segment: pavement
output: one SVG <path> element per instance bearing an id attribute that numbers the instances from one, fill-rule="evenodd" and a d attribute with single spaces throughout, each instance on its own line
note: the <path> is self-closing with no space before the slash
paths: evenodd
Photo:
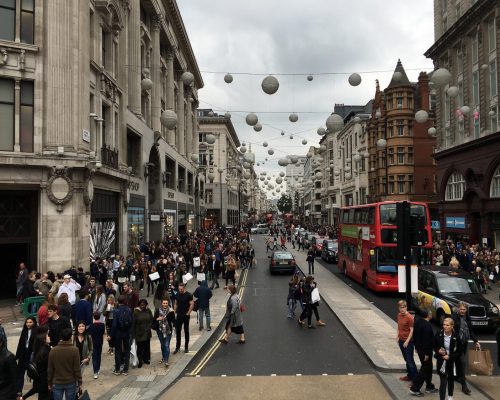
<path id="1" fill-rule="evenodd" d="M 319 263 L 315 263 L 315 279 L 318 283 L 322 300 L 335 314 L 366 355 L 378 372 L 380 381 L 395 399 L 410 398 L 407 384 L 398 380 L 405 371 L 405 366 L 395 340 L 397 329 L 396 323 L 362 296 L 347 286 Z M 108 355 L 106 345 L 103 350 L 101 374 L 97 380 L 92 379 L 92 368 L 88 367 L 84 373 L 83 385 L 92 399 L 131 400 L 139 399 L 143 400 L 156 399 L 170 386 L 169 395 L 179 390 L 177 381 L 198 352 L 202 353 L 204 347 L 213 335 L 220 335 L 222 331 L 220 325 L 224 315 L 228 294 L 222 289 L 215 289 L 211 302 L 212 331 L 199 331 L 195 317 L 191 317 L 190 326 L 190 352 L 186 354 L 182 352 L 170 356 L 170 367 L 167 369 L 158 363 L 161 358 L 159 342 L 154 336 L 151 341 L 151 365 L 145 365 L 142 369 L 132 368 L 128 376 L 113 376 L 114 356 Z M 471 399 L 500 399 L 500 388 L 498 376 L 487 377 L 481 376 L 468 376 L 473 396 L 466 396 L 460 390 L 460 385 L 456 385 L 454 400 Z M 24 318 L 20 315 L 19 308 L 12 305 L 12 300 L 0 302 L 0 313 L 8 338 L 8 346 L 11 351 L 15 351 Z M 249 389 L 249 393 L 260 388 L 263 383 L 256 377 L 248 377 L 245 383 Z M 296 258 L 298 265 L 306 266 L 306 252 L 290 249 Z M 226 385 L 237 389 L 238 398 L 246 392 L 240 382 L 239 386 Z M 183 385 L 185 398 L 195 398 L 196 393 L 189 394 L 185 393 L 187 385 Z M 353 384 L 359 387 L 359 383 L 351 377 L 344 385 Z M 307 377 L 307 384 L 323 377 Z M 244 282 L 246 272 L 240 272 L 240 282 Z M 193 293 L 196 284 L 191 283 L 187 288 Z M 439 382 L 438 375 L 434 375 L 433 381 L 437 386 Z M 210 378 L 201 378 L 210 388 Z M 366 385 L 367 389 L 367 397 L 371 397 L 370 385 Z M 314 392 L 314 384 L 312 384 L 308 395 Z M 171 343 L 171 348 L 175 348 L 175 337 Z M 437 393 L 425 397 L 438 398 Z M 216 398 L 226 398 L 222 392 Z M 350 399 L 346 390 L 346 395 L 340 398 Z M 24 390 L 30 387 L 28 382 Z M 231 397 L 237 393 L 231 391 Z M 395 300 L 395 313 L 397 309 Z"/>

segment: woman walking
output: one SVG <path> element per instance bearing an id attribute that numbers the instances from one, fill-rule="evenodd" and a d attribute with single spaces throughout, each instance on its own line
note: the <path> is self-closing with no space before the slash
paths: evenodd
<path id="1" fill-rule="evenodd" d="M 459 358 L 461 353 L 461 342 L 454 330 L 454 322 L 452 318 L 445 318 L 443 322 L 443 329 L 435 335 L 434 346 L 435 357 L 437 360 L 437 372 L 440 378 L 440 385 L 439 390 L 440 400 L 445 400 L 446 393 L 446 389 L 448 389 L 448 400 L 452 400 L 454 389 L 454 368 L 455 360 Z"/>
<path id="2" fill-rule="evenodd" d="M 117 306 L 114 295 L 110 294 L 107 299 L 106 309 L 104 310 L 105 322 L 106 336 L 110 337 L 111 329 L 113 322 L 113 311 Z M 113 354 L 114 350 L 114 340 L 112 339 L 108 341 L 109 350 L 108 348 L 108 354 Z"/>
<path id="3" fill-rule="evenodd" d="M 151 327 L 153 320 L 153 315 L 151 311 L 148 307 L 148 303 L 146 299 L 140 299 L 138 307 L 134 309 L 133 316 L 133 338 L 136 342 L 138 362 L 138 368 L 141 368 L 143 364 L 150 364 L 150 352 Z"/>
<path id="4" fill-rule="evenodd" d="M 24 385 L 24 378 L 26 370 L 31 360 L 33 352 L 33 345 L 35 336 L 34 334 L 37 323 L 35 317 L 28 317 L 25 321 L 18 344 L 16 354 L 16 358 L 18 365 L 18 392 L 21 392 Z"/>
<path id="5" fill-rule="evenodd" d="M 246 340 L 244 334 L 243 321 L 241 313 L 241 302 L 240 298 L 236 292 L 236 285 L 229 285 L 228 289 L 230 296 L 227 302 L 226 308 L 226 312 L 224 318 L 228 319 L 227 320 L 226 325 L 226 332 L 223 338 L 219 340 L 222 344 L 227 344 L 232 333 L 239 334 L 240 338 L 237 344 L 245 344 Z"/>
<path id="6" fill-rule="evenodd" d="M 302 327 L 304 323 L 305 318 L 307 318 L 308 328 L 311 329 L 316 329 L 311 323 L 312 311 L 312 300 L 311 295 L 314 288 L 313 281 L 314 278 L 310 275 L 306 277 L 305 282 L 302 288 L 302 298 L 301 300 L 304 305 L 304 308 L 298 320 L 298 324 Z"/>
<path id="7" fill-rule="evenodd" d="M 227 262 L 225 276 L 225 289 L 227 289 L 229 280 L 231 280 L 234 286 L 236 285 L 235 278 L 235 272 L 237 268 L 236 260 L 235 259 L 233 254 L 229 254 L 227 257 Z"/>
<path id="8" fill-rule="evenodd" d="M 307 254 L 306 260 L 308 263 L 308 275 L 313 275 L 314 273 L 314 268 L 315 252 L 314 248 L 311 246 L 308 251 Z"/>
<path id="9" fill-rule="evenodd" d="M 161 302 L 161 306 L 156 309 L 154 316 L 154 321 L 152 327 L 157 332 L 158 338 L 160 342 L 162 358 L 159 364 L 164 363 L 165 367 L 169 366 L 168 362 L 170 353 L 170 343 L 172 335 L 173 328 L 173 324 L 175 319 L 175 314 L 173 310 L 170 306 L 170 301 L 166 296 Z"/>
<path id="10" fill-rule="evenodd" d="M 48 326 L 44 325 L 36 328 L 34 332 L 33 353 L 32 362 L 35 363 L 38 374 L 38 377 L 33 380 L 33 387 L 25 395 L 21 396 L 21 400 L 26 399 L 37 393 L 39 400 L 48 400 L 51 398 L 51 394 L 48 388 L 48 379 L 47 375 L 48 367 L 48 358 L 50 350 L 50 341 L 47 334 L 48 332 Z"/>
<path id="11" fill-rule="evenodd" d="M 101 317 L 101 322 L 105 321 L 104 311 L 106 308 L 106 297 L 104 291 L 104 289 L 102 285 L 97 285 L 92 309 L 93 313 L 98 312 L 100 313 Z"/>
<path id="12" fill-rule="evenodd" d="M 73 344 L 78 348 L 80 356 L 80 367 L 82 375 L 87 365 L 89 365 L 92 356 L 93 348 L 93 343 L 91 338 L 87 331 L 86 326 L 86 322 L 82 321 L 79 321 L 76 326 L 75 332 L 73 340 Z"/>

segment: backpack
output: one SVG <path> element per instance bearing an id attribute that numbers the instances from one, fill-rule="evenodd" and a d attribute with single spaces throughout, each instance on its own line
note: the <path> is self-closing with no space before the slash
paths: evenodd
<path id="1" fill-rule="evenodd" d="M 118 328 L 122 331 L 129 331 L 132 325 L 132 315 L 130 311 L 124 307 L 123 306 L 124 309 L 120 311 L 120 314 L 118 320 Z"/>

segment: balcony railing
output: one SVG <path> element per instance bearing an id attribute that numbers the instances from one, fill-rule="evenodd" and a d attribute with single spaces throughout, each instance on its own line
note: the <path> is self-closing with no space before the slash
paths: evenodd
<path id="1" fill-rule="evenodd" d="M 101 148 L 101 160 L 102 164 L 115 169 L 118 169 L 118 150 L 113 149 L 113 151 L 109 146 L 105 147 L 107 146 Z"/>

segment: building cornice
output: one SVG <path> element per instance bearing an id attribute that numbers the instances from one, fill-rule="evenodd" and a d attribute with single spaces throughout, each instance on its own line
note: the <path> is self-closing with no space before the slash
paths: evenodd
<path id="1" fill-rule="evenodd" d="M 479 0 L 473 5 L 439 38 L 424 54 L 427 58 L 435 59 L 439 57 L 441 53 L 447 50 L 456 39 L 456 38 L 464 35 L 472 23 L 483 18 L 486 14 L 487 8 L 494 6 L 495 1 L 489 0 Z"/>
<path id="2" fill-rule="evenodd" d="M 464 153 L 478 148 L 492 145 L 500 143 L 500 131 L 494 133 L 472 141 L 467 142 L 457 146 L 438 152 L 433 155 L 434 159 L 438 160 L 460 153 Z"/>
<path id="3" fill-rule="evenodd" d="M 201 116 L 203 117 L 198 117 L 198 123 L 201 124 L 206 124 L 210 125 L 219 124 L 225 125 L 233 140 L 237 148 L 240 146 L 240 142 L 236 132 L 233 125 L 231 121 L 224 117 L 223 116 L 205 117 Z M 200 130 L 201 132 L 201 127 Z"/>

